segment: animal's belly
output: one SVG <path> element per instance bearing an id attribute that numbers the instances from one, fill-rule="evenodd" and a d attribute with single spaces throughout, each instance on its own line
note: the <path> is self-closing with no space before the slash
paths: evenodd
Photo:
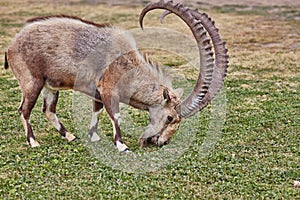
<path id="1" fill-rule="evenodd" d="M 63 90 L 74 89 L 74 79 L 72 78 L 68 79 L 46 79 L 45 86 L 46 87 L 50 89 L 57 90 Z"/>

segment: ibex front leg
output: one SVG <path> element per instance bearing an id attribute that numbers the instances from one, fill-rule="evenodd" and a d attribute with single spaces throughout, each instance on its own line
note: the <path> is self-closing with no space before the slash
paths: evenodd
<path id="1" fill-rule="evenodd" d="M 120 124 L 121 120 L 119 108 L 119 102 L 118 98 L 116 98 L 112 97 L 112 98 L 106 100 L 106 102 L 104 99 L 104 104 L 108 114 L 109 114 L 113 128 L 114 145 L 115 145 L 119 152 L 129 152 L 129 148 L 123 143 L 120 130 Z"/>

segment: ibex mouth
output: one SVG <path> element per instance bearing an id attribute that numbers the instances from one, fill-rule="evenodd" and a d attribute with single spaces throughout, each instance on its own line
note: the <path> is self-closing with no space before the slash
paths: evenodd
<path id="1" fill-rule="evenodd" d="M 156 136 L 153 136 L 149 138 L 146 139 L 148 140 L 146 140 L 148 144 L 157 145 L 157 142 L 159 138 L 159 135 L 154 135 Z"/>
<path id="2" fill-rule="evenodd" d="M 163 141 L 163 142 L 159 140 L 160 138 L 160 134 L 158 134 L 151 137 L 147 138 L 142 138 L 140 139 L 140 143 L 142 147 L 154 146 L 158 146 L 160 147 L 165 145 L 168 144 L 168 141 Z"/>

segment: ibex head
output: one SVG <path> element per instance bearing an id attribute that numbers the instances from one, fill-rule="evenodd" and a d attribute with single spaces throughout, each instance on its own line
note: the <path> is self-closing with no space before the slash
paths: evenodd
<path id="1" fill-rule="evenodd" d="M 173 91 L 173 92 L 164 86 L 160 86 L 161 100 L 161 104 L 154 105 L 149 108 L 149 114 L 150 122 L 145 131 L 140 138 L 140 142 L 142 146 L 147 146 L 145 145 L 152 144 L 162 146 L 168 143 L 169 140 L 178 128 L 182 118 L 176 110 L 176 106 L 180 104 L 180 98 L 183 93 L 183 89 L 180 88 Z"/>
<path id="2" fill-rule="evenodd" d="M 214 21 L 204 13 L 200 13 L 196 10 L 192 10 L 179 4 L 175 4 L 171 1 L 166 2 L 163 0 L 158 1 L 160 2 L 154 3 L 150 2 L 141 12 L 139 21 L 142 29 L 143 27 L 143 17 L 150 11 L 156 9 L 162 9 L 166 10 L 161 17 L 161 22 L 167 14 L 174 13 L 179 17 L 188 25 L 196 40 L 199 51 L 200 59 L 200 68 L 198 78 L 193 90 L 182 102 L 180 98 L 183 93 L 177 94 L 164 87 L 161 92 L 162 99 L 161 104 L 150 108 L 150 123 L 146 130 L 141 136 L 140 141 L 142 145 L 153 144 L 160 146 L 167 144 L 170 139 L 175 132 L 177 130 L 182 119 L 192 116 L 207 106 L 218 92 L 222 86 L 226 75 L 228 64 L 228 59 L 227 50 L 225 46 L 225 42 L 221 39 L 218 29 L 214 26 Z M 213 46 L 214 51 L 211 50 Z M 208 33 L 209 37 L 205 34 Z"/>

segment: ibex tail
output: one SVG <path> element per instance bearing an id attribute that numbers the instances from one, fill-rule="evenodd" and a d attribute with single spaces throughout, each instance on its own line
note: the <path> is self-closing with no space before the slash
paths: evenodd
<path id="1" fill-rule="evenodd" d="M 7 69 L 9 68 L 7 57 L 7 52 L 5 52 L 5 59 L 4 68 Z"/>

